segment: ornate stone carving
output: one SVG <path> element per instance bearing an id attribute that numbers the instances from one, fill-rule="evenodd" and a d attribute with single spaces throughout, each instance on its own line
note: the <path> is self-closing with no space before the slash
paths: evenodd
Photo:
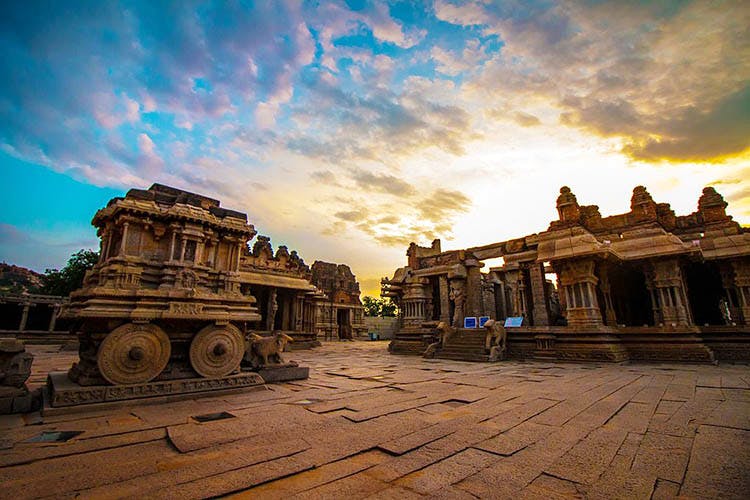
<path id="1" fill-rule="evenodd" d="M 494 362 L 504 359 L 505 353 L 507 349 L 507 335 L 504 327 L 497 321 L 490 319 L 485 323 L 484 327 L 486 331 L 485 344 L 485 349 L 489 351 L 489 360 Z"/>
<path id="2" fill-rule="evenodd" d="M 144 383 L 153 379 L 163 371 L 169 360 L 171 349 L 169 338 L 163 330 L 153 324 L 140 324 L 128 323 L 113 330 L 101 343 L 98 350 L 97 361 L 100 373 L 109 382 L 113 384 L 125 384 Z"/>
<path id="3" fill-rule="evenodd" d="M 26 381 L 30 376 L 33 359 L 33 355 L 26 352 L 23 342 L 15 339 L 0 339 L 0 386 L 16 388 L 20 388 L 24 387 Z"/>
<path id="4" fill-rule="evenodd" d="M 291 337 L 281 332 L 276 331 L 271 337 L 264 337 L 254 334 L 249 334 L 249 344 L 245 352 L 244 360 L 255 367 L 264 367 L 270 364 L 284 364 L 281 354 L 289 342 L 294 342 Z"/>
<path id="5" fill-rule="evenodd" d="M 210 325 L 203 328 L 193 339 L 190 346 L 189 355 L 191 365 L 198 374 L 205 377 L 220 377 L 228 375 L 239 368 L 245 349 L 245 343 L 241 332 L 234 326 L 230 324 L 223 326 Z"/>

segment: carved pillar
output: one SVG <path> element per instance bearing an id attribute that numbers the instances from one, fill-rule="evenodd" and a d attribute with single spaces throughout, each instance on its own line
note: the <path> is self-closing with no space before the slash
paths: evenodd
<path id="1" fill-rule="evenodd" d="M 450 280 L 450 292 L 449 297 L 452 304 L 452 319 L 451 324 L 456 328 L 462 328 L 464 319 L 466 315 L 466 291 L 466 280 L 463 278 L 455 278 Z"/>
<path id="2" fill-rule="evenodd" d="M 304 297 L 299 293 L 296 297 L 294 315 L 295 320 L 294 323 L 294 331 L 302 331 L 304 322 Z"/>
<path id="3" fill-rule="evenodd" d="M 450 293 L 447 275 L 441 275 L 438 277 L 439 285 L 440 307 L 440 321 L 450 324 L 450 302 L 449 295 Z"/>
<path id="4" fill-rule="evenodd" d="M 184 262 L 186 247 L 187 238 L 184 234 L 181 239 L 180 259 L 179 260 Z"/>
<path id="5" fill-rule="evenodd" d="M 514 305 L 518 315 L 528 319 L 529 314 L 528 311 L 528 306 L 526 298 L 526 285 L 524 273 L 522 271 L 518 273 L 518 278 L 515 297 L 515 303 Z"/>
<path id="6" fill-rule="evenodd" d="M 599 288 L 601 291 L 604 299 L 605 319 L 607 325 L 612 326 L 616 326 L 617 324 L 616 313 L 615 313 L 611 296 L 611 285 L 609 280 L 608 269 L 607 265 L 602 265 L 600 269 L 600 277 Z"/>
<path id="7" fill-rule="evenodd" d="M 740 302 L 739 291 L 735 284 L 734 270 L 731 264 L 726 262 L 719 262 L 719 269 L 730 318 L 731 323 L 737 324 L 742 322 L 742 314 Z"/>
<path id="8" fill-rule="evenodd" d="M 532 263 L 529 268 L 532 302 L 532 313 L 534 326 L 550 326 L 549 300 L 545 278 L 543 263 Z"/>
<path id="9" fill-rule="evenodd" d="M 660 305 L 662 320 L 664 324 L 671 325 L 690 325 L 692 322 L 685 291 L 684 280 L 678 259 L 672 259 L 658 260 L 653 262 L 653 281 L 655 294 Z"/>
<path id="10" fill-rule="evenodd" d="M 566 261 L 557 265 L 557 273 L 560 281 L 561 291 L 565 298 L 567 310 L 567 320 L 569 326 L 583 326 L 590 327 L 601 326 L 603 323 L 596 295 L 596 287 L 599 281 L 595 274 L 595 262 L 592 258 L 586 260 Z"/>
<path id="11" fill-rule="evenodd" d="M 275 321 L 275 317 L 278 309 L 277 298 L 277 291 L 275 287 L 269 289 L 268 301 L 266 305 L 267 309 L 266 324 L 266 330 L 272 331 L 274 329 Z"/>
<path id="12" fill-rule="evenodd" d="M 750 259 L 736 260 L 731 263 L 734 271 L 734 281 L 738 294 L 739 309 L 741 313 L 741 322 L 746 325 L 750 324 Z"/>
<path id="13" fill-rule="evenodd" d="M 403 320 L 404 326 L 420 327 L 425 320 L 426 309 L 425 304 L 427 300 L 431 300 L 427 293 L 427 288 L 428 284 L 427 279 L 419 278 L 414 281 L 406 284 L 402 300 Z"/>

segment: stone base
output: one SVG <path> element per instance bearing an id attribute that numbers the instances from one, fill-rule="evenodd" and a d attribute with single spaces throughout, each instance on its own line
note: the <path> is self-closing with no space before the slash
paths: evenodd
<path id="1" fill-rule="evenodd" d="M 260 368 L 257 373 L 268 383 L 284 382 L 294 380 L 301 380 L 309 378 L 309 367 L 301 367 L 294 363 L 289 363 L 287 364 Z"/>
<path id="2" fill-rule="evenodd" d="M 69 379 L 66 372 L 52 372 L 48 375 L 47 384 L 47 394 L 49 407 L 53 408 L 96 405 L 136 400 L 140 401 L 153 399 L 160 401 L 182 399 L 186 396 L 193 397 L 200 395 L 211 396 L 233 392 L 238 392 L 251 387 L 262 386 L 266 381 L 257 373 L 247 372 L 219 378 L 198 378 L 155 381 L 141 384 L 123 385 L 80 386 Z"/>
<path id="3" fill-rule="evenodd" d="M 8 387 L 0 387 L 0 415 L 5 414 L 26 413 L 40 409 L 42 401 L 42 395 L 41 390 L 37 389 L 31 392 L 25 387 L 20 388 Z"/>

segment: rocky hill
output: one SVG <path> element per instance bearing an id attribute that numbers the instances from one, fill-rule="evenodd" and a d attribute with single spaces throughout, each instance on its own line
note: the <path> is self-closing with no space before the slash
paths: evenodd
<path id="1" fill-rule="evenodd" d="M 37 291 L 41 285 L 41 279 L 43 275 L 27 268 L 1 262 L 0 265 L 0 293 L 21 293 L 26 292 L 33 293 Z"/>

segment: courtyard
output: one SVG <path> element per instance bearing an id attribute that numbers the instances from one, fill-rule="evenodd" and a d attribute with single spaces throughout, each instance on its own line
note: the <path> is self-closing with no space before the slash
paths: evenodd
<path id="1" fill-rule="evenodd" d="M 185 499 L 229 495 L 259 498 L 475 498 L 671 498 L 677 496 L 697 498 L 746 498 L 750 485 L 750 370 L 746 364 L 627 364 L 526 362 L 472 363 L 389 355 L 384 342 L 327 342 L 315 350 L 289 352 L 286 357 L 310 368 L 310 379 L 224 396 L 56 415 L 0 415 L 0 478 L 3 498 L 57 497 L 98 498 L 136 497 Z M 77 357 L 76 351 L 60 351 L 59 346 L 32 346 L 36 358 L 29 387 L 42 385 L 49 370 L 65 370 Z"/>

